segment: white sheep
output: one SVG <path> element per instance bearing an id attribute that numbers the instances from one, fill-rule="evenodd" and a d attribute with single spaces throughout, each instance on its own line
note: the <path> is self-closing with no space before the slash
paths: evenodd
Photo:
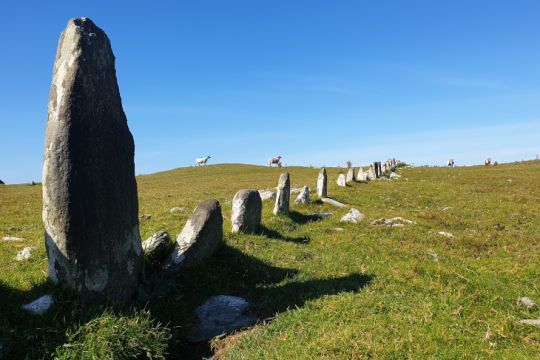
<path id="1" fill-rule="evenodd" d="M 197 166 L 206 165 L 207 161 L 212 157 L 210 156 L 204 156 L 206 157 L 198 158 L 195 160 L 197 165 Z"/>

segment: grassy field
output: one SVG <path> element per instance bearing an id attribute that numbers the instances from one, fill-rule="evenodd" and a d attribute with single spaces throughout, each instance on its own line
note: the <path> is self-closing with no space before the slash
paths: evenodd
<path id="1" fill-rule="evenodd" d="M 225 220 L 225 245 L 203 266 L 183 273 L 170 283 L 149 272 L 145 289 L 156 297 L 148 302 L 143 297 L 130 308 L 110 309 L 83 304 L 68 292 L 54 287 L 46 281 L 47 265 L 41 218 L 41 187 L 28 185 L 0 186 L 0 236 L 25 237 L 25 242 L 0 242 L 0 339 L 6 358 L 108 359 L 134 356 L 178 359 L 199 357 L 212 352 L 219 359 L 280 359 L 435 358 L 439 359 L 476 358 L 527 359 L 540 357 L 540 329 L 515 323 L 520 319 L 540 318 L 540 307 L 526 308 L 517 301 L 525 295 L 540 303 L 540 161 L 534 161 L 490 167 L 404 168 L 400 180 L 353 184 L 345 189 L 336 186 L 337 169 L 329 169 L 329 195 L 362 211 L 366 217 L 360 224 L 343 224 L 338 221 L 347 210 L 317 203 L 294 207 L 290 218 L 271 216 L 273 202 L 264 202 L 262 235 L 230 235 L 230 221 Z M 140 223 L 143 240 L 162 228 L 177 236 L 196 203 L 212 197 L 221 201 L 224 217 L 230 218 L 232 196 L 240 188 L 269 189 L 276 186 L 281 170 L 245 165 L 218 165 L 201 168 L 186 168 L 137 177 L 141 212 L 152 217 Z M 250 329 L 197 346 L 188 345 L 183 339 L 194 324 L 193 310 L 208 297 L 220 294 L 246 297 L 261 322 Z M 54 293 L 56 304 L 42 317 L 27 315 L 20 305 L 47 293 Z M 315 186 L 318 169 L 289 167 L 292 187 Z M 401 228 L 379 228 L 368 225 L 373 219 L 400 216 L 416 222 Z M 36 247 L 33 258 L 25 262 L 15 262 L 15 254 L 26 245 Z M 331 212 L 336 216 L 317 222 L 309 222 L 306 213 Z M 185 207 L 185 212 L 170 214 L 171 207 Z M 451 232 L 453 239 L 437 235 L 437 231 Z"/>

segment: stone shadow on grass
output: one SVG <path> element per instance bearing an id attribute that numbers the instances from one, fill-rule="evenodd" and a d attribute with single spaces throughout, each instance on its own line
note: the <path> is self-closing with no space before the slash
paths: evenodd
<path id="1" fill-rule="evenodd" d="M 170 323 L 169 327 L 178 330 L 170 344 L 171 359 L 200 359 L 213 356 L 209 342 L 191 343 L 184 340 L 197 323 L 194 314 L 194 309 L 212 296 L 221 295 L 230 295 L 245 298 L 260 321 L 268 321 L 278 313 L 302 306 L 308 301 L 343 292 L 358 292 L 368 285 L 374 277 L 370 275 L 354 273 L 345 276 L 299 281 L 295 281 L 299 274 L 299 270 L 274 266 L 229 246 L 223 246 L 207 263 L 196 268 L 187 269 L 176 277 L 170 293 L 166 296 L 147 303 L 153 314 L 161 323 Z"/>
<path id="2" fill-rule="evenodd" d="M 310 238 L 306 236 L 294 237 L 285 236 L 274 230 L 267 227 L 263 225 L 260 225 L 258 230 L 254 233 L 260 235 L 267 237 L 271 239 L 282 240 L 280 241 L 291 242 L 301 244 L 306 244 L 310 242 Z"/>
<path id="3" fill-rule="evenodd" d="M 289 216 L 292 221 L 298 224 L 305 224 L 311 222 L 321 221 L 322 219 L 321 217 L 315 214 L 303 214 L 299 212 L 295 211 L 290 211 Z"/>

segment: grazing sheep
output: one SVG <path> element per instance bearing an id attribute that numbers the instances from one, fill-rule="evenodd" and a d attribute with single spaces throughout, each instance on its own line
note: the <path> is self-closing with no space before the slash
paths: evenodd
<path id="1" fill-rule="evenodd" d="M 455 165 L 454 159 L 449 159 L 447 163 L 447 166 L 452 167 L 456 166 Z"/>
<path id="2" fill-rule="evenodd" d="M 487 166 L 491 165 L 491 157 L 489 157 L 484 160 L 484 165 Z"/>
<path id="3" fill-rule="evenodd" d="M 282 156 L 276 156 L 278 157 L 274 157 L 270 159 L 269 160 L 269 166 L 272 167 L 272 165 L 277 165 L 275 166 L 280 167 L 282 166 L 281 162 Z"/>
<path id="4" fill-rule="evenodd" d="M 206 165 L 207 161 L 212 157 L 210 156 L 206 156 L 202 158 L 198 158 L 194 161 L 196 161 L 197 166 Z"/>

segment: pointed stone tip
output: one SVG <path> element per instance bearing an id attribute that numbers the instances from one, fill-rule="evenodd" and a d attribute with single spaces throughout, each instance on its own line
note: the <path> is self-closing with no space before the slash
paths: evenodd
<path id="1" fill-rule="evenodd" d="M 96 33 L 103 31 L 89 18 L 85 17 L 82 17 L 78 18 L 73 18 L 68 21 L 67 28 L 68 28 L 72 27 L 81 32 L 84 34 L 87 34 L 91 36 Z"/>

